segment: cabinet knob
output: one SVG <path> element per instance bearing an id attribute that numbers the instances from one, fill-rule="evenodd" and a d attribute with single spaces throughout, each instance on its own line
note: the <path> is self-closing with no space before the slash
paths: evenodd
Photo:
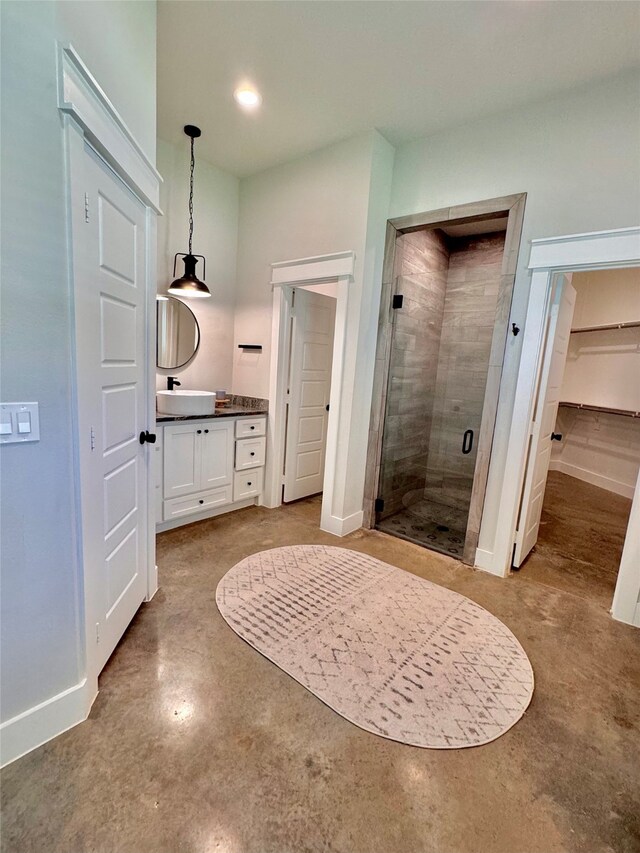
<path id="1" fill-rule="evenodd" d="M 250 454 L 252 457 L 255 456 L 255 452 L 251 452 Z"/>
<path id="2" fill-rule="evenodd" d="M 204 502 L 203 498 L 202 500 L 201 498 L 199 501 L 199 504 L 203 504 Z"/>
<path id="3" fill-rule="evenodd" d="M 205 429 L 204 432 L 206 434 L 210 431 L 207 429 Z"/>
<path id="4" fill-rule="evenodd" d="M 202 430 L 200 429 L 198 429 L 197 432 L 197 434 L 201 434 Z"/>
<path id="5" fill-rule="evenodd" d="M 252 484 L 252 483 L 250 480 L 248 483 L 247 481 L 247 486 L 251 486 Z"/>
<path id="6" fill-rule="evenodd" d="M 253 426 L 250 426 L 250 430 L 255 430 L 255 425 L 251 425 Z"/>

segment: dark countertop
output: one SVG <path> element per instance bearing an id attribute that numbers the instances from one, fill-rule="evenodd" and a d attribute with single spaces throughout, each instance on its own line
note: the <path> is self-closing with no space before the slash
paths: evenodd
<path id="1" fill-rule="evenodd" d="M 267 409 L 233 405 L 228 405 L 217 407 L 214 413 L 202 415 L 198 414 L 192 415 L 173 415 L 156 412 L 156 423 L 167 423 L 203 419 L 246 416 L 266 416 L 268 412 Z"/>

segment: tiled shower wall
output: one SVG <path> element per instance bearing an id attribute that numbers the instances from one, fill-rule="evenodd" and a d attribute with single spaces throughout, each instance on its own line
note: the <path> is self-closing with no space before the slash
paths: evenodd
<path id="1" fill-rule="evenodd" d="M 503 233 L 449 239 L 449 262 L 431 427 L 428 445 L 428 457 L 424 497 L 443 505 L 469 510 L 489 360 L 496 315 L 505 237 Z M 473 451 L 465 456 L 461 452 L 464 433 L 468 428 L 474 431 Z"/>
<path id="2" fill-rule="evenodd" d="M 435 396 L 449 257 L 444 235 L 438 230 L 422 230 L 399 236 L 396 245 L 396 264 L 395 275 L 399 276 L 397 292 L 404 296 L 403 308 L 394 317 L 395 327 L 390 357 L 387 403 L 382 452 L 380 491 L 385 500 L 384 517 L 391 515 L 403 507 L 422 499 L 426 483 L 429 444 Z"/>

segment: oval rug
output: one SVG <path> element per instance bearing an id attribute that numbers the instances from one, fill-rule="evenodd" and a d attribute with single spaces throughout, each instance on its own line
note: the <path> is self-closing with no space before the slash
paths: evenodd
<path id="1" fill-rule="evenodd" d="M 216 590 L 216 603 L 225 621 L 243 639 L 346 719 L 369 732 L 414 746 L 443 749 L 469 747 L 488 743 L 506 732 L 520 719 L 531 700 L 534 682 L 532 668 L 526 653 L 509 629 L 493 615 L 470 599 L 367 555 L 341 548 L 318 545 L 296 545 L 259 552 L 240 561 L 223 576 Z"/>

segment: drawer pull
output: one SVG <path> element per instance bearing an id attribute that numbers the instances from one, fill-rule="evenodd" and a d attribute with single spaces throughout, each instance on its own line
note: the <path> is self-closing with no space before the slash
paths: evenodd
<path id="1" fill-rule="evenodd" d="M 210 431 L 207 429 L 205 429 L 204 432 L 206 434 Z"/>
<path id="2" fill-rule="evenodd" d="M 204 502 L 204 500 L 203 499 L 199 499 L 199 504 L 201 504 L 201 506 Z"/>
<path id="3" fill-rule="evenodd" d="M 252 484 L 253 483 L 249 481 L 248 483 L 247 481 L 247 486 L 251 486 Z"/>
<path id="4" fill-rule="evenodd" d="M 250 452 L 250 456 L 253 456 L 251 457 L 255 456 L 255 452 Z"/>
<path id="5" fill-rule="evenodd" d="M 250 428 L 250 430 L 255 430 L 255 425 L 251 425 Z"/>
<path id="6" fill-rule="evenodd" d="M 197 432 L 197 434 L 201 434 L 202 430 L 200 429 L 198 429 Z"/>

